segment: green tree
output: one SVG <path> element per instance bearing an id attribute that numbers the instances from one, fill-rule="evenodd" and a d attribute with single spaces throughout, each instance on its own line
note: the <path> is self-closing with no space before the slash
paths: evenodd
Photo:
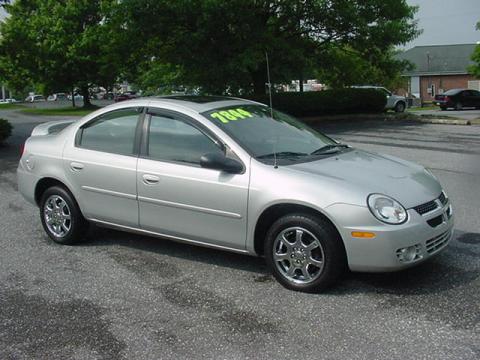
<path id="1" fill-rule="evenodd" d="M 475 48 L 474 52 L 472 55 L 471 59 L 473 60 L 474 64 L 469 67 L 469 72 L 473 75 L 478 78 L 480 78 L 480 44 L 478 44 Z M 477 30 L 480 30 L 480 22 L 478 22 L 476 26 Z"/>
<path id="2" fill-rule="evenodd" d="M 18 88 L 28 82 L 42 85 L 46 92 L 61 91 L 71 91 L 78 87 L 84 98 L 84 106 L 90 106 L 89 87 L 96 85 L 107 86 L 113 84 L 118 74 L 117 65 L 119 61 L 110 50 L 110 32 L 106 23 L 109 11 L 116 2 L 115 0 L 19 0 L 4 6 L 10 16 L 0 26 L 0 72 L 8 82 Z"/>
<path id="3" fill-rule="evenodd" d="M 398 52 L 392 48 L 381 51 L 376 51 L 371 49 L 368 53 L 347 47 L 341 48 L 337 46 L 333 46 L 332 48 L 322 54 L 322 64 L 316 74 L 317 78 L 328 85 L 335 88 L 340 88 L 345 86 L 369 84 L 372 85 L 382 85 L 387 87 L 396 88 L 402 84 L 401 73 L 403 70 L 411 68 L 411 64 L 407 61 L 403 60 L 398 60 L 395 56 Z"/>
<path id="4" fill-rule="evenodd" d="M 129 45 L 136 50 L 127 55 L 125 63 L 128 69 L 126 76 L 134 80 L 140 77 L 139 69 L 157 68 L 165 63 L 175 67 L 177 74 L 176 80 L 186 85 L 201 86 L 204 90 L 214 92 L 228 91 L 234 93 L 246 89 L 258 94 L 264 93 L 266 80 L 265 61 L 265 52 L 269 53 L 272 80 L 277 83 L 302 78 L 324 64 L 323 54 L 332 52 L 332 48 L 348 48 L 360 54 L 388 54 L 392 46 L 408 42 L 418 34 L 413 17 L 417 8 L 407 5 L 405 0 L 231 0 L 122 0 L 117 10 L 117 32 L 130 40 Z M 375 60 L 362 56 L 363 61 Z"/>

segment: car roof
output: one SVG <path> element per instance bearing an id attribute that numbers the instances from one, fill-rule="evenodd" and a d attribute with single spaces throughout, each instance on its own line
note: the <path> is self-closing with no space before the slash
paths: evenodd
<path id="1" fill-rule="evenodd" d="M 218 108 L 241 105 L 251 105 L 253 104 L 265 106 L 266 105 L 258 103 L 249 100 L 231 97 L 215 96 L 206 96 L 184 95 L 174 95 L 170 96 L 163 96 L 144 98 L 147 100 L 151 101 L 151 105 L 155 105 L 156 102 L 159 105 L 167 103 L 174 104 L 190 109 L 199 113 L 206 112 Z"/>

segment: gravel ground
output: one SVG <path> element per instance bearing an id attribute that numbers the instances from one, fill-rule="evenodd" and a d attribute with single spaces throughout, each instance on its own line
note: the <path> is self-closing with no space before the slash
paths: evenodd
<path id="1" fill-rule="evenodd" d="M 359 148 L 392 154 L 421 163 L 437 174 L 454 203 L 457 223 L 455 238 L 447 249 L 437 257 L 414 269 L 392 274 L 349 274 L 334 288 L 323 294 L 303 294 L 286 290 L 273 280 L 262 259 L 227 253 L 99 228 L 91 228 L 85 243 L 77 246 L 59 246 L 48 240 L 41 227 L 37 209 L 25 202 L 17 192 L 15 171 L 18 158 L 18 147 L 32 127 L 45 119 L 3 110 L 0 117 L 9 118 L 16 127 L 9 146 L 0 149 L 0 359 L 99 359 L 193 359 L 197 358 L 234 359 L 263 358 L 286 359 L 478 359 L 480 355 L 480 220 L 478 213 L 480 202 L 480 127 L 421 124 L 354 123 L 324 124 L 319 127 L 328 134 Z"/>

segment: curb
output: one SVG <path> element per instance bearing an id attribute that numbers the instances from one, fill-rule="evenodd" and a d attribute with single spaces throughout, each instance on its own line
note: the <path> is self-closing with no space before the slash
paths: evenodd
<path id="1" fill-rule="evenodd" d="M 420 118 L 414 120 L 419 121 L 423 123 L 436 124 L 457 125 L 464 125 L 464 126 L 468 125 L 472 125 L 472 124 L 470 120 L 462 119 L 434 119 L 436 118 L 428 119 Z"/>

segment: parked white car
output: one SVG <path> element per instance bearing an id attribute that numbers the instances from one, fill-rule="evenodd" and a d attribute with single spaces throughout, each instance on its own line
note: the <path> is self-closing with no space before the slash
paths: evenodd
<path id="1" fill-rule="evenodd" d="M 45 97 L 42 95 L 29 95 L 25 100 L 25 102 L 31 102 L 31 103 L 35 102 L 39 102 L 46 101 Z"/>
<path id="2" fill-rule="evenodd" d="M 374 89 L 379 91 L 385 94 L 387 101 L 385 108 L 387 110 L 393 110 L 396 112 L 404 112 L 407 106 L 407 101 L 405 97 L 393 94 L 393 93 L 384 87 L 376 86 L 365 85 L 363 86 L 351 86 L 354 88 L 370 89 Z"/>
<path id="3" fill-rule="evenodd" d="M 19 101 L 13 98 L 7 98 L 5 99 L 0 99 L 0 103 L 6 104 L 4 103 L 15 103 Z"/>

